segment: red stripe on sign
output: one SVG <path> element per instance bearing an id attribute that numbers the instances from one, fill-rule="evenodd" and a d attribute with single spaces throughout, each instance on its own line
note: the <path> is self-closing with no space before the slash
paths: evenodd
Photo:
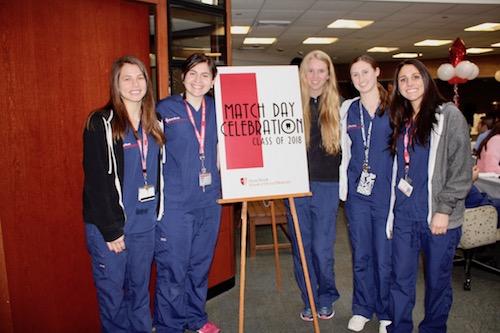
<path id="1" fill-rule="evenodd" d="M 220 74 L 220 80 L 223 121 L 223 131 L 225 143 L 225 149 L 227 165 L 227 169 L 252 168 L 263 167 L 263 161 L 262 144 L 259 119 L 260 115 L 258 101 L 256 73 L 246 73 L 244 74 Z"/>

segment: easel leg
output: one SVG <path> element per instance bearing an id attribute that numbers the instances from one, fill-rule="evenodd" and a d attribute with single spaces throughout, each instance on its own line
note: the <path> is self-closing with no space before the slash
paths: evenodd
<path id="1" fill-rule="evenodd" d="M 316 333 L 320 332 L 316 309 L 311 287 L 309 274 L 306 260 L 304 251 L 302 239 L 295 206 L 293 197 L 289 197 L 289 203 L 291 212 L 294 224 L 295 233 L 297 238 L 298 247 L 300 255 L 306 286 L 307 291 L 310 304 L 312 312 L 314 325 Z"/>
<path id="2" fill-rule="evenodd" d="M 271 201 L 271 211 L 272 225 L 273 241 L 275 258 L 276 268 L 278 290 L 280 293 L 282 289 L 281 286 L 281 280 L 280 267 L 279 252 L 278 247 L 277 232 L 274 201 L 275 200 Z"/>
<path id="3" fill-rule="evenodd" d="M 239 314 L 239 328 L 238 332 L 243 333 L 244 329 L 244 305 L 245 283 L 246 259 L 246 250 L 247 228 L 247 201 L 242 202 L 241 217 L 242 224 L 241 227 L 241 242 L 240 265 L 240 291 Z"/>

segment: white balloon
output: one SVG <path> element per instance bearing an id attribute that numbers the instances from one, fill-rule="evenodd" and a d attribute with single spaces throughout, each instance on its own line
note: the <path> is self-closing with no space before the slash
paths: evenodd
<path id="1" fill-rule="evenodd" d="M 460 78 L 465 79 L 466 79 L 472 74 L 473 68 L 473 67 L 470 61 L 467 60 L 459 62 L 455 68 L 456 75 Z"/>
<path id="2" fill-rule="evenodd" d="M 448 81 L 449 80 L 455 76 L 455 69 L 450 63 L 447 63 L 440 65 L 437 71 L 438 78 L 444 81 Z"/>
<path id="3" fill-rule="evenodd" d="M 500 70 L 498 70 L 496 71 L 494 76 L 496 81 L 500 82 Z"/>
<path id="4" fill-rule="evenodd" d="M 471 74 L 467 77 L 467 80 L 472 80 L 476 78 L 478 76 L 479 72 L 479 68 L 476 64 L 471 62 L 472 68 L 473 69 Z"/>

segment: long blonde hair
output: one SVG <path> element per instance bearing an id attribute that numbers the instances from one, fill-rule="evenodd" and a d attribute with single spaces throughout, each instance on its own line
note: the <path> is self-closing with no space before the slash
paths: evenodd
<path id="1" fill-rule="evenodd" d="M 299 69 L 302 100 L 304 116 L 305 134 L 306 144 L 309 148 L 310 140 L 311 117 L 310 106 L 310 98 L 311 98 L 307 81 L 307 67 L 312 59 L 316 59 L 322 61 L 328 66 L 329 76 L 322 90 L 321 99 L 320 112 L 318 121 L 322 139 L 322 145 L 325 151 L 331 155 L 337 155 L 340 151 L 340 102 L 338 86 L 333 63 L 329 55 L 322 51 L 318 50 L 314 50 L 307 54 L 302 61 Z"/>

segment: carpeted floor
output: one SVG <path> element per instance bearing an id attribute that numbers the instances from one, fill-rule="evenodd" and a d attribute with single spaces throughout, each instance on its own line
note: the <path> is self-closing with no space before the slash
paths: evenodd
<path id="1" fill-rule="evenodd" d="M 298 316 L 303 306 L 293 273 L 291 250 L 282 248 L 279 256 L 281 273 L 282 291 L 278 291 L 277 284 L 274 251 L 258 251 L 255 258 L 247 257 L 244 312 L 244 332 L 251 333 L 296 333 L 315 332 L 313 323 L 304 322 Z M 472 271 L 472 280 L 471 291 L 463 291 L 464 274 L 463 266 L 455 266 L 453 273 L 453 282 L 454 300 L 448 323 L 448 333 L 500 333 L 500 276 L 474 267 Z M 332 320 L 319 320 L 320 332 L 352 332 L 347 329 L 347 323 L 351 316 L 352 284 L 352 271 L 351 252 L 343 210 L 341 208 L 337 224 L 337 239 L 335 245 L 335 265 L 336 283 L 341 296 L 334 306 L 336 313 Z M 237 262 L 236 287 L 208 301 L 207 308 L 209 319 L 219 325 L 222 333 L 238 333 L 240 292 L 239 284 L 240 274 L 240 229 L 236 228 L 236 246 Z M 417 299 L 414 311 L 414 332 L 418 332 L 418 324 L 423 318 L 423 295 L 424 289 L 423 274 L 421 269 L 417 285 Z M 258 228 L 257 240 L 266 242 L 272 239 L 271 227 L 263 226 Z M 494 256 L 498 263 L 500 248 L 498 244 L 484 250 L 482 255 Z M 363 332 L 378 332 L 378 322 L 375 318 L 367 323 Z M 279 232 L 281 237 L 285 237 Z"/>

